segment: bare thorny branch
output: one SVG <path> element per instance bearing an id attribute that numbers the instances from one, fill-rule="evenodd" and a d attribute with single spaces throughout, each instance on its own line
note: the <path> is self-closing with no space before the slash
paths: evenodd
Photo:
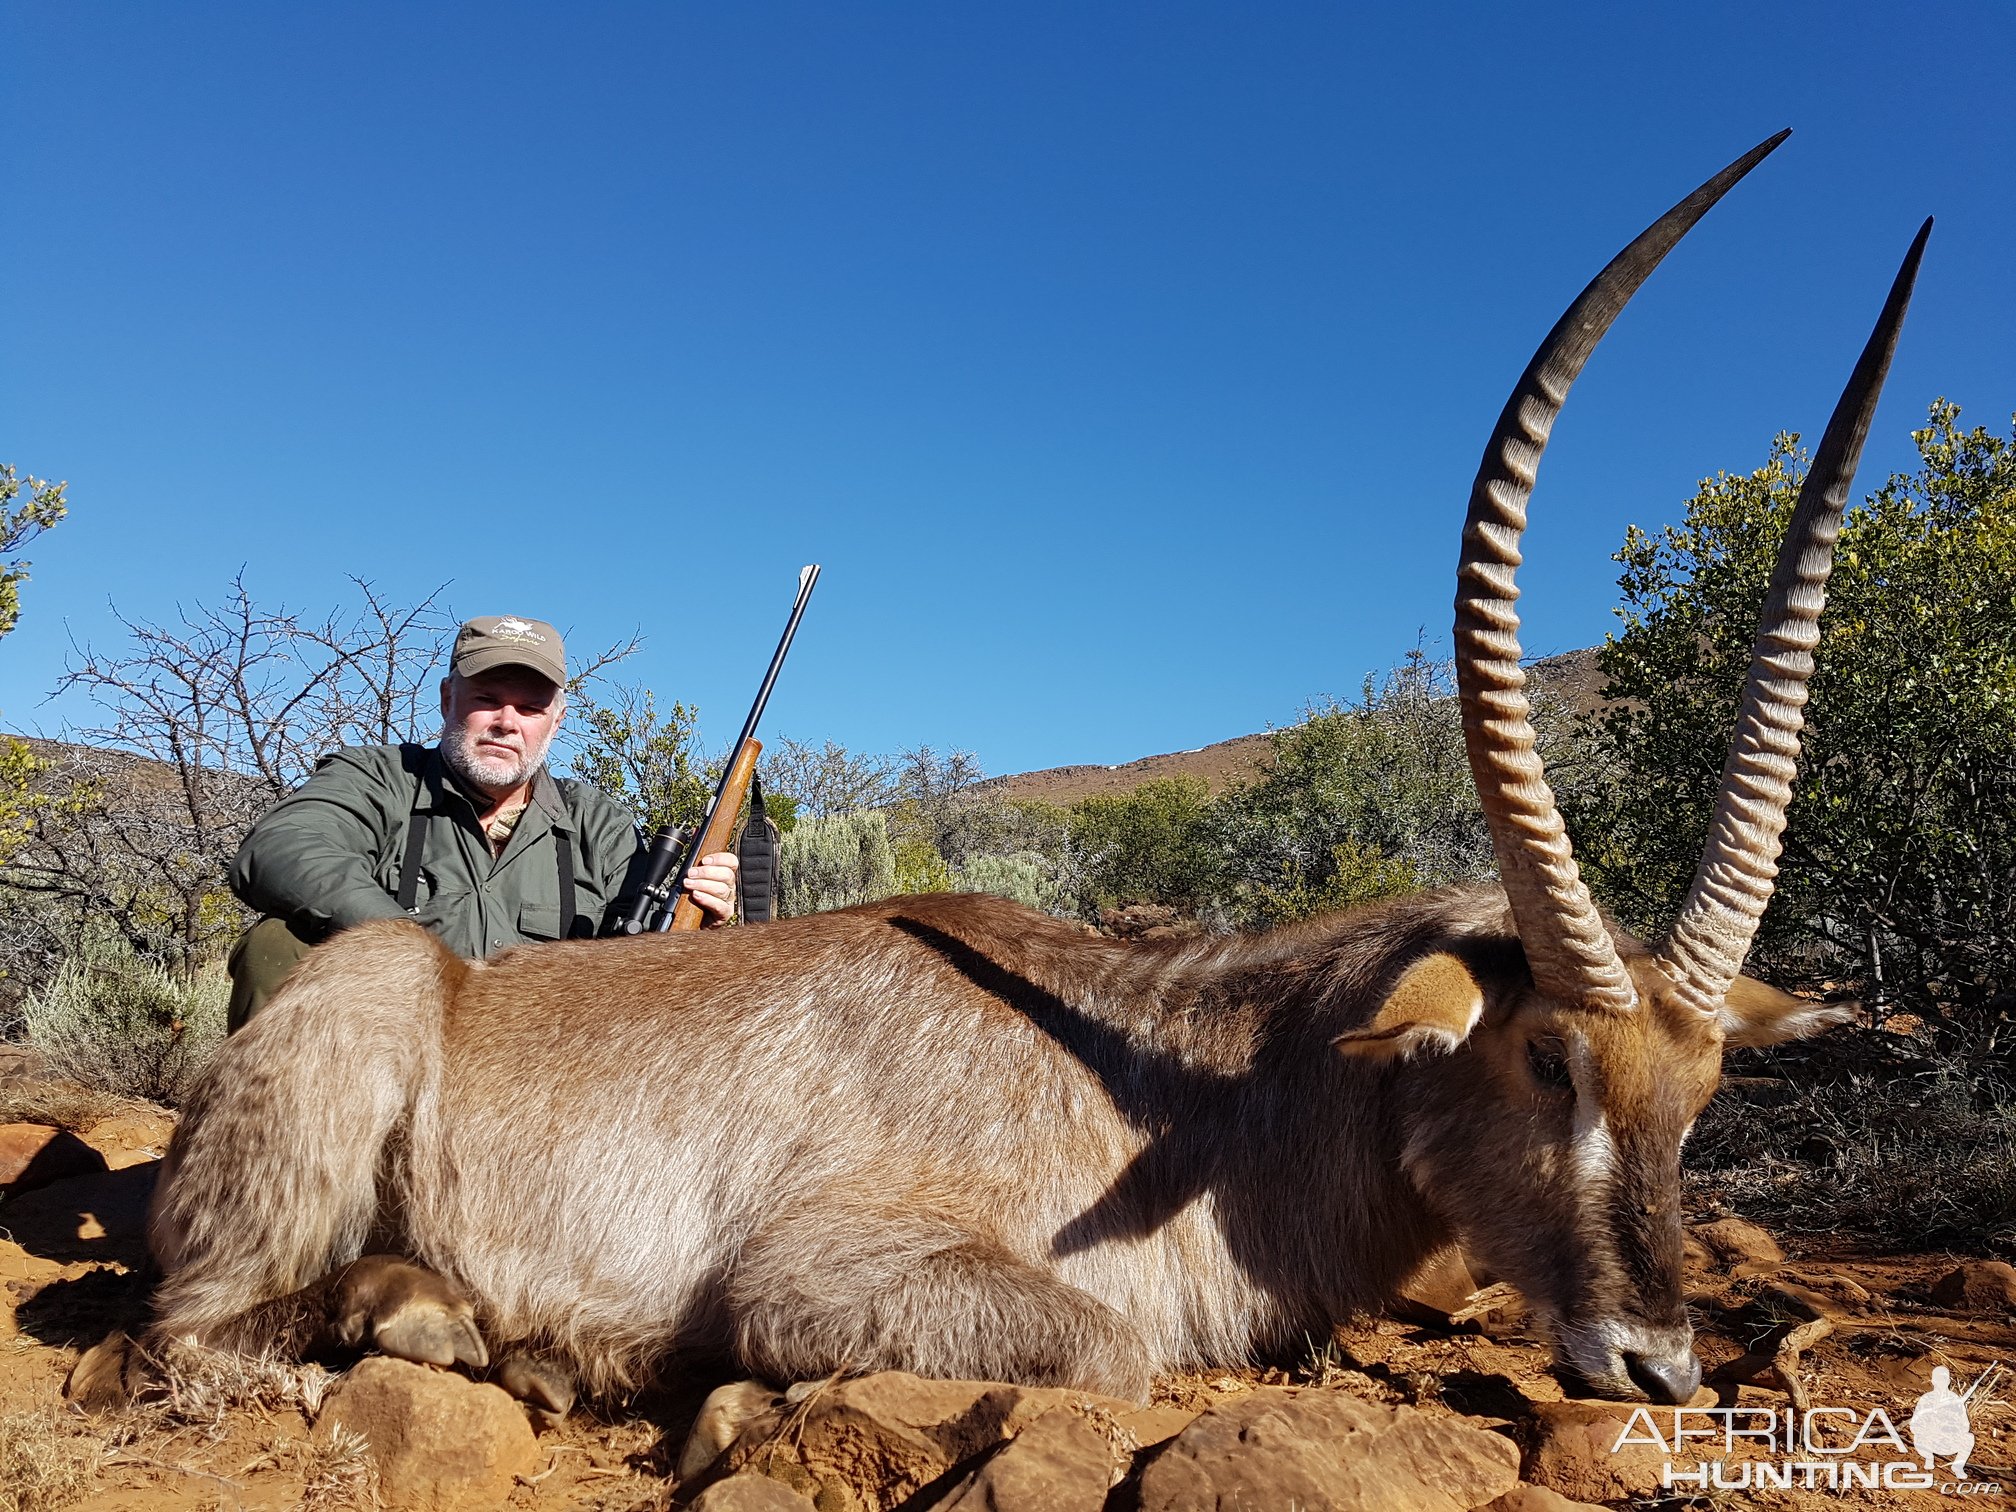
<path id="1" fill-rule="evenodd" d="M 105 714 L 103 722 L 70 732 L 74 742 L 50 779 L 94 800 L 43 809 L 29 838 L 0 873 L 0 882 L 43 901 L 51 929 L 92 917 L 119 931 L 145 954 L 188 972 L 243 923 L 223 884 L 230 859 L 254 819 L 340 746 L 421 738 L 434 721 L 432 672 L 453 626 L 436 590 L 411 608 L 397 606 L 366 580 L 354 578 L 363 606 L 312 621 L 282 607 L 262 608 L 238 575 L 218 605 L 195 604 L 164 624 L 118 616 L 126 638 L 116 652 L 76 646 L 57 691 L 83 691 Z"/>

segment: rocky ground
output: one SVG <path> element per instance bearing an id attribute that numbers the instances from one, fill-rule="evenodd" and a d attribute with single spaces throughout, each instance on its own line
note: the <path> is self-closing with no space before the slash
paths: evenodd
<path id="1" fill-rule="evenodd" d="M 1646 1442 L 1648 1429 L 1670 1439 L 1671 1412 L 1632 1431 L 1632 1408 L 1569 1396 L 1509 1290 L 1480 1284 L 1456 1260 L 1431 1269 L 1390 1316 L 1358 1321 L 1270 1366 L 1163 1381 L 1148 1406 L 1065 1392 L 889 1375 L 773 1388 L 705 1373 L 559 1423 L 536 1423 L 498 1388 L 401 1362 L 371 1358 L 336 1376 L 321 1367 L 236 1367 L 91 1414 L 65 1395 L 81 1353 L 139 1315 L 140 1219 L 171 1121 L 159 1110 L 50 1096 L 32 1120 L 0 1126 L 0 1512 L 182 1508 L 644 1509 L 677 1506 L 793 1512 L 901 1508 L 1146 1512 L 1209 1507 L 1536 1512 L 1576 1505 L 1797 1509 L 1953 1504 L 1940 1490 L 1780 1489 L 1661 1493 L 1661 1469 L 1721 1457 L 1724 1483 L 1743 1477 L 1745 1461 L 1785 1459 L 1753 1442 L 1726 1456 L 1711 1442 L 1674 1457 Z M 1835 1246 L 1785 1256 L 1766 1234 L 1739 1219 L 1703 1214 L 1691 1231 L 1689 1280 L 1709 1382 L 1698 1402 L 1783 1412 L 1791 1404 L 1882 1411 L 1902 1430 L 1938 1363 L 1965 1389 L 1993 1365 L 2016 1366 L 2016 1270 L 1961 1255 L 1870 1255 Z M 2016 1418 L 2004 1372 L 1968 1403 L 1976 1444 L 1966 1488 L 1975 1505 L 2016 1505 Z M 1900 1457 L 1874 1441 L 1849 1457 L 1872 1464 Z"/>

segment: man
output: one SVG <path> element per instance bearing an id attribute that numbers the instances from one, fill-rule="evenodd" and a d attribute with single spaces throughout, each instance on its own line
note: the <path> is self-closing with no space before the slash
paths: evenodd
<path id="1" fill-rule="evenodd" d="M 235 1031 L 260 1008 L 299 958 L 328 934 L 371 919 L 411 917 L 464 957 L 480 959 L 519 942 L 590 937 L 607 930 L 635 892 L 646 849 L 629 811 L 582 782 L 553 779 L 544 760 L 565 713 L 566 666 L 561 638 L 549 624 L 510 616 L 484 616 L 462 625 L 440 693 L 444 732 L 435 749 L 412 744 L 347 749 L 326 757 L 309 780 L 258 820 L 233 861 L 230 884 L 240 899 L 266 915 L 232 951 L 229 1026 Z M 726 920 L 735 905 L 737 858 L 721 852 L 698 860 L 685 885 L 712 925 Z"/>

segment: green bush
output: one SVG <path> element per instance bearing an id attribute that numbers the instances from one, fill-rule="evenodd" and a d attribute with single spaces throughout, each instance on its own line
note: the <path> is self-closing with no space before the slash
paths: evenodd
<path id="1" fill-rule="evenodd" d="M 1225 794 L 1214 807 L 1213 829 L 1227 862 L 1232 909 L 1242 924 L 1272 925 L 1403 891 L 1489 878 L 1495 870 L 1491 844 L 1467 760 L 1451 662 L 1435 660 L 1419 647 L 1382 678 L 1367 677 L 1357 702 L 1314 705 L 1299 723 L 1274 733 L 1274 763 L 1259 779 Z M 1535 710 L 1544 737 L 1557 722 L 1552 698 L 1543 696 Z"/>
<path id="2" fill-rule="evenodd" d="M 1347 838 L 1333 848 L 1325 877 L 1319 882 L 1310 882 L 1294 859 L 1284 862 L 1280 884 L 1256 886 L 1247 898 L 1246 911 L 1255 924 L 1270 927 L 1352 907 L 1358 904 L 1420 890 L 1420 883 L 1414 867 L 1407 861 L 1386 856 L 1374 846 Z"/>
<path id="3" fill-rule="evenodd" d="M 1836 549 L 1775 896 L 1751 956 L 1752 969 L 1785 982 L 1845 981 L 1867 1001 L 1922 1013 L 1945 1048 L 1988 1062 L 2006 1054 L 2016 942 L 2016 438 L 1959 429 L 1957 407 L 1940 400 L 1915 438 L 1922 462 L 1849 510 Z M 1621 550 L 1624 630 L 1601 653 L 1611 703 L 1586 722 L 1596 782 L 1568 798 L 1578 857 L 1600 900 L 1653 938 L 1667 927 L 1695 874 L 1771 569 L 1807 465 L 1794 436 L 1779 436 L 1759 470 L 1704 480 L 1679 526 L 1629 533 Z"/>
<path id="4" fill-rule="evenodd" d="M 224 1038 L 229 983 L 219 974 L 205 973 L 187 982 L 138 957 L 124 940 L 107 935 L 88 939 L 80 951 L 61 966 L 45 990 L 25 1000 L 22 1013 L 26 1037 L 56 1073 L 89 1088 L 174 1105 Z"/>
<path id="5" fill-rule="evenodd" d="M 1080 873 L 1081 903 L 1090 910 L 1139 903 L 1165 904 L 1195 913 L 1218 895 L 1223 868 L 1210 832 L 1211 803 L 1206 785 L 1194 776 L 1150 781 L 1122 795 L 1085 798 L 1072 806 L 1070 839 Z"/>
<path id="6" fill-rule="evenodd" d="M 780 879 L 780 916 L 801 916 L 889 897 L 900 891 L 896 859 L 885 819 L 880 812 L 863 812 L 802 818 L 780 841 L 778 855 Z"/>

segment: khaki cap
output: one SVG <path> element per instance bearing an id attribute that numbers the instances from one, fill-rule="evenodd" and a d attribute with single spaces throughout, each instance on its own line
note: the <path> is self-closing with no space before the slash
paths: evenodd
<path id="1" fill-rule="evenodd" d="M 452 672 L 465 678 L 504 666 L 521 666 L 534 671 L 559 687 L 567 682 L 563 643 L 558 631 L 545 622 L 507 615 L 477 617 L 464 622 L 457 635 L 451 660 Z"/>

